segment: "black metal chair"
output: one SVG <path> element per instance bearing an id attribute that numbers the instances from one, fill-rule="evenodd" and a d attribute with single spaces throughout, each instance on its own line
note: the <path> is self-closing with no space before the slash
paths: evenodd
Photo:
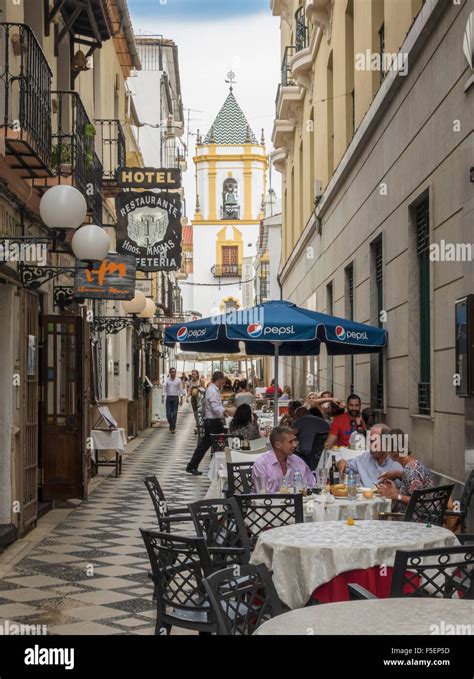
<path id="1" fill-rule="evenodd" d="M 456 536 L 459 541 L 462 545 L 474 545 L 474 534 L 470 534 L 462 533 Z"/>
<path id="2" fill-rule="evenodd" d="M 415 490 L 411 496 L 410 501 L 405 512 L 383 512 L 379 514 L 379 518 L 383 520 L 389 519 L 400 520 L 407 522 L 428 523 L 434 525 L 442 526 L 451 494 L 454 488 L 454 484 L 435 487 L 425 489 Z"/>
<path id="3" fill-rule="evenodd" d="M 264 564 L 253 565 L 233 566 L 210 575 L 202 582 L 206 591 L 211 605 L 213 618 L 217 626 L 217 635 L 250 635 L 264 622 L 283 613 L 284 609 L 279 599 L 269 571 Z"/>
<path id="4" fill-rule="evenodd" d="M 467 519 L 474 494 L 474 470 L 471 470 L 470 474 L 465 484 L 463 492 L 460 501 L 460 511 L 448 510 L 444 513 L 446 517 L 457 517 L 459 520 L 459 525 L 463 533 L 466 529 Z"/>
<path id="5" fill-rule="evenodd" d="M 251 474 L 253 466 L 253 462 L 249 462 L 227 463 L 228 486 L 227 491 L 228 497 L 232 497 L 247 492 L 248 484 L 247 479 L 251 478 Z"/>
<path id="6" fill-rule="evenodd" d="M 155 475 L 149 475 L 144 478 L 144 482 L 152 500 L 156 514 L 160 531 L 169 533 L 171 530 L 171 524 L 176 523 L 192 523 L 192 518 L 188 508 L 185 506 L 177 508 L 169 508 L 168 504 L 162 489 Z"/>
<path id="7" fill-rule="evenodd" d="M 410 551 L 406 550 L 398 550 L 395 556 L 390 597 L 394 598 L 403 597 L 429 597 L 474 599 L 474 545 L 463 544 L 457 546 Z M 351 599 L 376 599 L 377 597 L 360 585 L 350 583 L 348 587 Z"/>
<path id="8" fill-rule="evenodd" d="M 157 616 L 155 630 L 156 635 L 169 635 L 173 626 L 190 629 L 206 635 L 216 631 L 216 624 L 213 620 L 209 602 L 202 581 L 213 572 L 210 556 L 203 538 L 179 536 L 155 531 L 140 529 L 148 554 L 152 570 L 151 577 L 154 583 L 157 606 Z"/>
<path id="9" fill-rule="evenodd" d="M 212 560 L 213 570 L 221 569 L 233 564 L 238 564 L 242 565 L 248 563 L 250 558 L 250 543 L 240 510 L 234 497 L 225 499 L 215 499 L 203 500 L 190 504 L 189 508 L 197 534 L 205 539 Z"/>
<path id="10" fill-rule="evenodd" d="M 246 494 L 246 495 L 254 493 L 254 486 L 252 477 L 252 473 L 253 463 L 250 468 L 244 467 L 240 468 L 240 473 L 242 490 L 242 494 Z"/>
<path id="11" fill-rule="evenodd" d="M 243 494 L 235 497 L 240 508 L 247 533 L 249 535 L 252 548 L 254 547 L 261 532 L 274 528 L 304 522 L 303 499 L 301 494 Z"/>

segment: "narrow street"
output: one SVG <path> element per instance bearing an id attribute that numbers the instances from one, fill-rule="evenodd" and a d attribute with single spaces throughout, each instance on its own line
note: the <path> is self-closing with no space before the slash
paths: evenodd
<path id="1" fill-rule="evenodd" d="M 146 430 L 140 437 L 141 441 L 131 454 L 125 454 L 122 476 L 116 479 L 113 471 L 101 467 L 100 475 L 106 477 L 90 495 L 89 500 L 80 504 L 17 563 L 11 571 L 4 574 L 4 569 L 9 557 L 8 549 L 0 558 L 2 577 L 0 583 L 0 620 L 2 624 L 47 625 L 48 634 L 70 635 L 104 634 L 153 634 L 156 609 L 152 599 L 152 585 L 148 577 L 149 563 L 139 531 L 139 527 L 156 528 L 155 512 L 143 482 L 144 475 L 156 474 L 171 505 L 188 503 L 203 497 L 209 484 L 205 475 L 196 478 L 183 472 L 195 446 L 194 419 L 190 407 L 186 406 L 179 413 L 177 433 L 173 436 L 165 426 L 155 430 Z M 34 531 L 41 531 L 46 515 L 35 530 L 15 545 L 34 540 Z"/>

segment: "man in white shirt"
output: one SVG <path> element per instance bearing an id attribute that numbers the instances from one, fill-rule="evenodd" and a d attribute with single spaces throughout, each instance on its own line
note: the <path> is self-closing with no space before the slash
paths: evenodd
<path id="1" fill-rule="evenodd" d="M 215 371 L 212 377 L 212 382 L 207 388 L 204 400 L 204 434 L 201 440 L 198 444 L 192 457 L 186 468 L 186 472 L 195 475 L 202 475 L 202 472 L 198 471 L 198 467 L 208 449 L 212 443 L 211 434 L 217 434 L 225 432 L 223 418 L 230 413 L 223 407 L 220 391 L 225 382 L 225 375 L 220 371 Z"/>
<path id="2" fill-rule="evenodd" d="M 181 399 L 181 405 L 185 391 L 180 378 L 176 376 L 176 368 L 171 368 L 168 376 L 165 382 L 164 389 L 164 393 L 166 400 L 166 411 L 167 419 L 169 424 L 170 432 L 174 434 L 176 431 L 176 425 L 179 405 Z"/>

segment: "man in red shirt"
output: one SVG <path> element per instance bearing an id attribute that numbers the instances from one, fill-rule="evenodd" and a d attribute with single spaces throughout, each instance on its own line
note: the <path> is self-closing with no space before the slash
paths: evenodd
<path id="1" fill-rule="evenodd" d="M 268 387 L 265 392 L 266 396 L 273 397 L 275 391 L 274 380 L 271 381 L 271 386 Z M 279 397 L 283 394 L 282 390 L 280 386 L 278 386 L 278 397 Z"/>
<path id="2" fill-rule="evenodd" d="M 330 427 L 329 435 L 325 444 L 327 448 L 331 448 L 335 445 L 342 447 L 348 447 L 351 434 L 355 431 L 360 430 L 366 430 L 365 424 L 361 416 L 361 400 L 359 396 L 355 394 L 351 394 L 347 400 L 347 412 L 335 417 Z"/>

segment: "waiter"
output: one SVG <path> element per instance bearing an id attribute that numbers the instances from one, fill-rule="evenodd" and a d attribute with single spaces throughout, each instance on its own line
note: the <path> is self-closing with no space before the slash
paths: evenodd
<path id="1" fill-rule="evenodd" d="M 191 459 L 186 468 L 186 472 L 195 475 L 202 475 L 202 472 L 198 471 L 198 467 L 208 449 L 212 443 L 211 434 L 219 434 L 225 432 L 223 418 L 230 413 L 223 407 L 220 391 L 226 381 L 224 374 L 220 371 L 215 371 L 212 376 L 212 380 L 206 391 L 203 404 L 204 410 L 204 434 L 201 440 L 198 444 Z"/>
<path id="2" fill-rule="evenodd" d="M 164 394 L 166 398 L 166 413 L 170 431 L 173 435 L 176 431 L 176 424 L 180 399 L 182 404 L 184 392 L 181 379 L 176 376 L 176 369 L 171 367 L 169 375 L 166 380 L 164 388 Z"/>

